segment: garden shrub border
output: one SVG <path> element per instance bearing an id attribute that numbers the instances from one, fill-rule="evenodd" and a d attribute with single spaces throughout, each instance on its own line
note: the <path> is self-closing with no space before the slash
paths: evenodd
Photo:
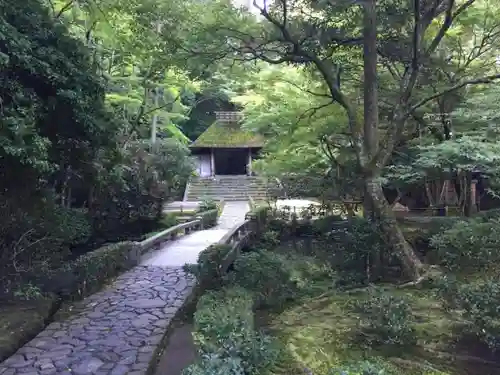
<path id="1" fill-rule="evenodd" d="M 140 249 L 137 243 L 129 241 L 124 241 L 103 246 L 91 252 L 85 254 L 79 257 L 69 264 L 69 270 L 72 275 L 72 282 L 69 287 L 62 290 L 63 295 L 80 300 L 98 291 L 112 279 L 138 265 L 140 258 Z M 65 277 L 67 271 L 63 267 L 62 273 Z"/>
<path id="2" fill-rule="evenodd" d="M 202 230 L 203 229 L 211 228 L 217 225 L 217 221 L 220 215 L 219 210 L 220 209 L 213 209 L 211 210 L 203 211 L 196 214 L 196 218 L 200 218 L 202 226 Z"/>
<path id="3" fill-rule="evenodd" d="M 195 275 L 199 284 L 205 289 L 207 290 L 219 287 L 222 285 L 224 275 L 220 268 L 222 262 L 232 249 L 232 246 L 228 244 L 223 244 L 217 243 L 209 246 L 198 255 L 198 263 L 194 265 L 186 265 L 185 269 L 186 271 Z"/>
<path id="4" fill-rule="evenodd" d="M 256 330 L 254 312 L 256 305 L 255 294 L 241 287 L 226 287 L 215 291 L 213 290 L 201 296 L 197 304 L 194 316 L 194 324 L 193 337 L 200 356 L 198 360 L 183 370 L 182 375 L 199 375 L 206 374 L 208 370 L 228 370 L 228 373 L 240 373 L 257 374 L 273 365 L 278 359 L 280 351 L 278 346 L 275 346 L 273 339 Z"/>
<path id="5" fill-rule="evenodd" d="M 279 348 L 273 345 L 273 339 L 258 332 L 255 328 L 254 312 L 259 303 L 258 296 L 251 291 L 241 287 L 224 287 L 225 274 L 220 267 L 222 262 L 233 248 L 233 244 L 216 243 L 206 248 L 198 257 L 198 265 L 186 265 L 185 270 L 197 276 L 198 286 L 198 299 L 194 316 L 194 326 L 193 335 L 196 347 L 201 356 L 196 362 L 184 369 L 182 375 L 192 375 L 205 374 L 208 366 L 213 370 L 231 369 L 248 371 L 248 365 L 254 370 L 260 370 L 259 365 L 273 363 L 278 359 Z M 260 234 L 269 220 L 270 207 L 262 206 L 250 211 L 245 218 L 253 222 L 253 231 Z M 224 351 L 232 351 L 216 340 L 225 340 L 233 345 L 242 345 L 242 348 L 233 348 L 230 358 Z M 207 336 L 208 332 L 214 329 L 218 331 L 218 335 Z M 253 364 L 252 359 L 268 357 L 264 361 L 258 360 Z M 248 357 L 241 353 L 244 350 L 250 351 Z M 253 239 L 259 239 L 258 235 Z"/>

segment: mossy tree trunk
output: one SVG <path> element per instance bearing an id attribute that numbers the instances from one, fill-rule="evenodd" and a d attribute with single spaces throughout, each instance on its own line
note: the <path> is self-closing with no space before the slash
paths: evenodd
<path id="1" fill-rule="evenodd" d="M 383 192 L 381 183 L 377 179 L 369 178 L 365 180 L 365 189 L 371 200 L 374 214 L 380 222 L 380 228 L 384 236 L 389 247 L 401 262 L 404 274 L 409 278 L 416 281 L 422 274 L 425 268 L 412 247 L 407 241 L 397 222 L 396 218 Z"/>

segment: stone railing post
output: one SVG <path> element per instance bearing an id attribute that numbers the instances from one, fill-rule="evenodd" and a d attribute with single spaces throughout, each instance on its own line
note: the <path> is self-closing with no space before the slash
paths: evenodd
<path id="1" fill-rule="evenodd" d="M 203 224 L 203 220 L 202 216 L 198 216 L 194 219 L 201 221 L 199 222 L 199 226 L 200 230 L 203 230 L 204 229 Z"/>

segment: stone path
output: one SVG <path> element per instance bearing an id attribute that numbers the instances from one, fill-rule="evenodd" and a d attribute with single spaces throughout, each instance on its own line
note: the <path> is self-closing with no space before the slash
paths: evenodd
<path id="1" fill-rule="evenodd" d="M 12 356 L 0 364 L 0 375 L 34 374 L 45 375 L 53 374 L 76 375 L 94 374 L 99 375 L 144 375 L 152 361 L 156 348 L 164 336 L 171 320 L 192 292 L 195 282 L 193 277 L 184 273 L 181 268 L 143 267 L 139 266 L 121 276 L 108 288 L 84 300 L 84 309 L 78 314 L 65 321 L 52 323 L 41 333 Z"/>
<path id="2" fill-rule="evenodd" d="M 141 263 L 144 265 L 153 266 L 181 267 L 185 264 L 196 264 L 199 253 L 212 244 L 217 242 L 232 228 L 239 223 L 244 221 L 246 213 L 250 210 L 247 202 L 227 202 L 220 217 L 217 225 L 212 229 L 195 232 L 189 235 L 182 237 L 174 242 L 168 243 L 160 249 L 147 254 L 143 258 Z"/>
<path id="3" fill-rule="evenodd" d="M 180 238 L 174 242 L 170 242 L 163 246 L 161 249 L 153 251 L 144 255 L 141 264 L 147 266 L 172 267 L 182 267 L 185 263 L 192 264 L 197 263 L 199 253 L 212 244 L 218 241 L 227 233 L 227 229 L 214 229 L 195 232 Z"/>
<path id="4" fill-rule="evenodd" d="M 231 229 L 237 224 L 244 221 L 246 213 L 250 210 L 249 205 L 247 201 L 232 201 L 225 203 L 223 211 L 219 219 L 218 225 L 215 227 L 218 229 Z"/>
<path id="5" fill-rule="evenodd" d="M 225 206 L 218 225 L 213 229 L 195 232 L 167 245 L 161 249 L 145 256 L 140 265 L 117 278 L 115 282 L 102 291 L 83 300 L 77 314 L 64 321 L 52 323 L 42 332 L 0 365 L 0 375 L 53 375 L 89 375 L 145 375 L 172 319 L 191 294 L 195 285 L 194 277 L 184 272 L 182 266 L 186 263 L 196 263 L 198 254 L 208 246 L 220 240 L 227 231 L 243 219 L 248 209 L 246 202 L 229 202 Z"/>

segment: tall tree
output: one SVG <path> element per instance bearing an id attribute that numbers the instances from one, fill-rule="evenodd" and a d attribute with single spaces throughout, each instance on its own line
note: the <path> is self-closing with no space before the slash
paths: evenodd
<path id="1" fill-rule="evenodd" d="M 441 61 L 441 49 L 447 36 L 461 17 L 482 7 L 482 3 L 475 0 L 458 1 L 446 0 L 429 2 L 416 0 L 397 3 L 387 1 L 354 3 L 341 1 L 320 1 L 277 0 L 254 4 L 261 16 L 252 22 L 252 17 L 240 11 L 235 11 L 225 2 L 218 3 L 218 16 L 211 20 L 205 18 L 199 21 L 198 30 L 215 39 L 216 43 L 206 42 L 204 52 L 235 57 L 241 59 L 257 59 L 272 64 L 297 64 L 306 65 L 322 78 L 332 100 L 344 108 L 349 124 L 351 142 L 363 175 L 366 194 L 377 217 L 384 222 L 383 228 L 389 243 L 401 261 L 408 277 L 417 281 L 425 274 L 426 269 L 405 239 L 397 223 L 383 192 L 382 170 L 391 159 L 395 148 L 409 129 L 409 120 L 417 110 L 436 99 L 471 85 L 490 83 L 500 77 L 493 68 L 471 73 L 467 78 L 459 77 L 447 86 L 441 87 L 431 94 L 420 89 L 427 78 L 431 61 Z M 366 108 L 363 121 L 359 114 L 357 97 L 351 88 L 340 84 L 341 72 L 346 68 L 352 68 L 353 62 L 344 58 L 347 51 L 359 51 L 364 45 L 365 89 L 364 104 Z M 376 104 L 380 102 L 376 95 L 376 79 L 377 55 L 381 61 L 379 68 L 391 74 L 392 79 L 393 96 L 382 126 L 377 126 Z M 471 37 L 468 42 L 472 51 L 479 48 L 478 41 Z M 373 53 L 375 46 L 377 54 Z"/>

